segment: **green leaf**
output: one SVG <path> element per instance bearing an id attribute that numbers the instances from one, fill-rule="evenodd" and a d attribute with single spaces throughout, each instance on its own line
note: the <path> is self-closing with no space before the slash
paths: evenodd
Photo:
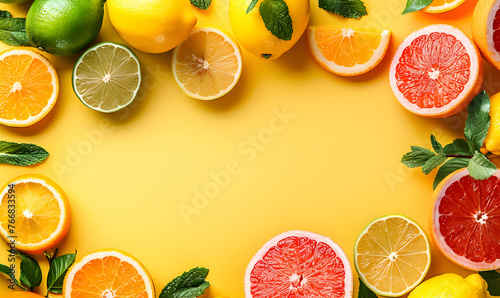
<path id="1" fill-rule="evenodd" d="M 20 270 L 20 280 L 21 284 L 31 289 L 40 285 L 42 280 L 42 273 L 39 265 L 37 261 L 31 257 L 20 253 L 16 252 L 21 259 Z"/>
<path id="2" fill-rule="evenodd" d="M 405 9 L 402 14 L 404 15 L 405 14 L 412 12 L 418 11 L 428 6 L 432 3 L 433 0 L 407 0 L 406 8 Z"/>
<path id="3" fill-rule="evenodd" d="M 21 288 L 25 290 L 28 290 L 24 288 L 16 278 L 16 277 L 11 274 L 11 270 L 10 267 L 2 264 L 0 264 L 0 273 L 2 273 L 6 275 L 9 279 L 13 279 L 16 285 Z"/>
<path id="4" fill-rule="evenodd" d="M 452 144 L 448 144 L 443 148 L 444 154 L 449 155 L 457 155 L 470 156 L 474 155 L 470 152 L 470 150 L 469 146 L 466 140 L 462 139 L 455 139 Z"/>
<path id="5" fill-rule="evenodd" d="M 36 145 L 32 144 L 7 142 L 8 141 L 0 141 L 0 164 L 9 164 L 19 166 L 28 166 L 36 164 L 46 159 L 50 154 L 44 149 Z"/>
<path id="6" fill-rule="evenodd" d="M 319 0 L 319 7 L 325 10 L 339 15 L 345 18 L 359 18 L 363 16 L 367 15 L 366 8 L 362 0 Z"/>
<path id="7" fill-rule="evenodd" d="M 401 160 L 402 163 L 411 168 L 421 167 L 422 166 L 431 158 L 435 156 L 435 153 L 428 149 L 416 146 L 411 146 L 411 152 L 405 154 Z"/>
<path id="8" fill-rule="evenodd" d="M 203 10 L 207 10 L 210 6 L 212 0 L 190 0 L 191 4 L 198 8 Z"/>
<path id="9" fill-rule="evenodd" d="M 477 180 L 484 180 L 490 177 L 495 173 L 497 169 L 495 165 L 488 160 L 485 155 L 480 152 L 477 152 L 470 161 L 468 168 L 471 177 Z"/>
<path id="10" fill-rule="evenodd" d="M 449 158 L 443 155 L 436 155 L 427 160 L 423 166 L 422 167 L 422 172 L 426 175 L 427 175 L 433 170 L 443 164 L 443 163 Z"/>
<path id="11" fill-rule="evenodd" d="M 246 11 L 246 15 L 247 14 L 250 12 L 251 12 L 258 2 L 258 0 L 252 0 L 252 1 L 249 5 Z"/>
<path id="12" fill-rule="evenodd" d="M 444 153 L 442 145 L 439 143 L 434 135 L 431 135 L 431 143 L 434 150 L 438 155 L 443 155 Z"/>
<path id="13" fill-rule="evenodd" d="M 58 289 L 62 290 L 63 282 L 65 276 L 70 266 L 74 263 L 76 256 L 76 252 L 73 254 L 68 254 L 57 257 L 53 259 L 50 264 L 50 267 L 47 278 L 47 287 L 48 291 L 57 293 Z"/>
<path id="14" fill-rule="evenodd" d="M 176 278 L 167 284 L 162 291 L 159 298 L 179 298 L 177 297 L 193 298 L 202 295 L 204 291 L 209 285 L 205 280 L 210 270 L 200 267 L 196 267 Z M 189 296 L 192 292 L 194 296 Z"/>
<path id="15" fill-rule="evenodd" d="M 366 286 L 360 278 L 357 279 L 359 279 L 359 283 L 358 298 L 378 298 L 376 294 Z"/>
<path id="16" fill-rule="evenodd" d="M 490 108 L 490 100 L 488 96 L 485 91 L 483 91 L 475 97 L 469 105 L 468 110 L 468 116 L 465 125 L 465 132 L 464 130 L 465 138 L 469 145 L 470 151 L 473 152 L 479 151 L 488 132 L 490 124 L 490 118 L 489 114 Z"/>
<path id="17" fill-rule="evenodd" d="M 5 11 L 0 11 L 0 40 L 6 44 L 13 46 L 28 46 L 35 47 L 35 45 L 30 41 L 26 32 L 25 24 L 27 19 L 23 18 L 13 18 L 9 12 Z"/>
<path id="18" fill-rule="evenodd" d="M 490 295 L 495 296 L 500 296 L 500 273 L 494 270 L 490 270 L 492 271 L 480 271 L 479 273 L 483 279 L 487 282 L 488 286 L 488 291 Z"/>
<path id="19" fill-rule="evenodd" d="M 272 34 L 280 39 L 288 41 L 291 40 L 293 33 L 293 29 L 292 20 L 290 16 L 288 6 L 284 0 L 264 0 L 259 7 L 260 14 L 263 20 L 266 27 Z"/>
<path id="20" fill-rule="evenodd" d="M 433 189 L 437 189 L 436 188 L 443 179 L 453 172 L 460 169 L 465 168 L 468 166 L 471 159 L 467 158 L 453 158 L 448 160 L 439 168 L 439 169 L 434 180 L 433 187 Z"/>

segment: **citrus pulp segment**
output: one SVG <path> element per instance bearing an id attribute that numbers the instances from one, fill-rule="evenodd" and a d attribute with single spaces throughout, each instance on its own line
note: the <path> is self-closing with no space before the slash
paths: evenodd
<path id="1" fill-rule="evenodd" d="M 58 244 L 65 236 L 69 230 L 71 218 L 70 211 L 70 207 L 65 193 L 55 182 L 44 176 L 38 175 L 23 175 L 10 180 L 2 189 L 0 195 L 1 202 L 0 207 L 0 234 L 8 243 L 11 236 L 16 238 L 16 249 L 30 254 L 38 254 Z"/>
<path id="2" fill-rule="evenodd" d="M 497 170 L 495 174 L 486 180 L 476 180 L 470 177 L 467 169 L 462 169 L 451 174 L 440 183 L 433 194 L 434 202 L 432 213 L 432 221 L 431 234 L 436 244 L 442 253 L 455 263 L 467 269 L 478 271 L 486 271 L 500 268 L 500 171 Z"/>
<path id="3" fill-rule="evenodd" d="M 352 298 L 353 286 L 353 277 L 350 264 L 343 250 L 329 238 L 306 231 L 288 231 L 273 238 L 264 245 L 251 260 L 246 270 L 245 277 L 245 298 L 295 297 Z"/>
<path id="4" fill-rule="evenodd" d="M 73 89 L 80 100 L 88 107 L 94 110 L 106 113 L 114 112 L 122 109 L 129 105 L 137 95 L 141 82 L 141 71 L 140 62 L 132 50 L 123 45 L 110 42 L 105 42 L 96 45 L 86 51 L 79 59 L 75 65 L 73 71 Z"/>
<path id="5" fill-rule="evenodd" d="M 390 85 L 397 99 L 406 110 L 418 115 L 431 118 L 440 118 L 453 115 L 466 108 L 473 98 L 480 90 L 483 76 L 481 56 L 471 39 L 464 33 L 453 26 L 441 24 L 427 26 L 414 32 L 407 37 L 399 47 L 392 61 L 390 71 Z"/>
<path id="6" fill-rule="evenodd" d="M 317 63 L 327 70 L 335 74 L 343 76 L 353 76 L 363 74 L 371 70 L 381 62 L 386 53 L 390 43 L 391 33 L 389 30 L 368 29 L 354 29 L 348 28 L 338 29 L 330 27 L 320 27 L 310 26 L 307 30 L 308 47 L 310 51 Z"/>
<path id="7" fill-rule="evenodd" d="M 397 297 L 406 294 L 418 285 L 424 278 L 429 269 L 431 259 L 429 242 L 422 228 L 415 222 L 403 216 L 397 215 L 390 215 L 372 221 L 359 235 L 354 248 L 354 261 L 356 269 L 362 281 L 377 294 L 390 297 Z"/>
<path id="8" fill-rule="evenodd" d="M 443 13 L 451 10 L 456 8 L 466 1 L 464 0 L 433 0 L 431 4 L 423 9 L 421 10 L 427 13 Z"/>
<path id="9" fill-rule="evenodd" d="M 174 51 L 172 57 L 172 65 L 174 77 L 178 85 L 188 96 L 202 100 L 213 100 L 224 96 L 234 88 L 240 78 L 242 70 L 242 60 L 241 51 L 236 41 L 227 34 L 218 29 L 209 27 L 198 27 L 193 30 L 187 38 Z"/>
<path id="10" fill-rule="evenodd" d="M 69 270 L 64 280 L 63 287 L 63 298 L 79 298 L 84 297 L 89 298 L 114 297 L 118 298 L 122 297 L 145 298 L 155 298 L 155 292 L 151 277 L 144 266 L 134 257 L 127 253 L 117 250 L 105 250 L 92 253 L 85 256 L 73 264 Z"/>
<path id="11" fill-rule="evenodd" d="M 11 49 L 0 54 L 0 124 L 15 127 L 24 127 L 32 125 L 36 123 L 46 116 L 53 108 L 57 100 L 59 92 L 59 83 L 56 71 L 50 62 L 46 58 L 35 51 L 24 49 Z"/>
<path id="12" fill-rule="evenodd" d="M 500 0 L 480 0 L 477 4 L 472 17 L 472 36 L 481 53 L 486 60 L 495 67 L 500 70 Z"/>

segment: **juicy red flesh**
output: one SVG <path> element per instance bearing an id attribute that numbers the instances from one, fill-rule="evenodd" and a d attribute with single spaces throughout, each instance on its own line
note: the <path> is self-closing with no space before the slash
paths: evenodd
<path id="1" fill-rule="evenodd" d="M 500 259 L 500 182 L 498 178 L 494 176 L 482 181 L 476 180 L 467 175 L 450 185 L 446 190 L 439 207 L 439 229 L 446 243 L 457 255 L 462 256 L 473 262 L 481 262 L 492 263 Z"/>
<path id="2" fill-rule="evenodd" d="M 402 54 L 396 67 L 396 74 L 397 86 L 399 90 L 409 102 L 416 105 L 421 108 L 442 108 L 458 97 L 463 90 L 470 78 L 470 72 L 471 65 L 470 58 L 463 44 L 451 34 L 435 32 L 428 35 L 422 35 L 413 40 L 409 46 L 404 49 Z"/>
<path id="3" fill-rule="evenodd" d="M 493 24 L 493 28 L 494 32 L 493 37 L 494 41 L 495 49 L 497 52 L 500 52 L 500 10 L 498 10 L 495 15 L 495 18 Z"/>
<path id="4" fill-rule="evenodd" d="M 297 298 L 301 297 L 320 298 L 345 298 L 345 275 L 344 264 L 329 245 L 304 237 L 291 236 L 281 240 L 277 245 L 269 249 L 262 258 L 255 265 L 250 276 L 252 298 Z"/>

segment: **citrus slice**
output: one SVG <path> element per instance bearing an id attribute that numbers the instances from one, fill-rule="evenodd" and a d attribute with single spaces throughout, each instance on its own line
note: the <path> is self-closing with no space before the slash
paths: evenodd
<path id="1" fill-rule="evenodd" d="M 317 63 L 327 70 L 335 74 L 343 76 L 353 76 L 363 74 L 371 70 L 381 62 L 386 53 L 389 46 L 391 35 L 390 30 L 367 29 L 352 29 L 350 28 L 338 29 L 330 27 L 318 27 L 310 26 L 307 30 L 308 46 L 311 53 Z"/>
<path id="2" fill-rule="evenodd" d="M 350 264 L 343 250 L 329 238 L 309 232 L 301 231 L 288 231 L 273 238 L 264 245 L 250 261 L 245 274 L 245 298 L 284 297 L 296 297 L 348 298 L 353 296 L 353 277 Z"/>
<path id="3" fill-rule="evenodd" d="M 174 77 L 178 85 L 188 96 L 202 100 L 213 100 L 222 97 L 231 91 L 235 86 L 239 80 L 242 70 L 242 62 L 241 51 L 236 41 L 227 34 L 218 29 L 209 27 L 198 27 L 193 30 L 184 42 L 181 43 L 173 52 L 172 64 Z"/>
<path id="4" fill-rule="evenodd" d="M 481 57 L 473 42 L 465 33 L 450 25 L 439 24 L 425 27 L 410 34 L 399 47 L 392 61 L 390 72 L 390 83 L 395 96 L 405 109 L 417 115 L 432 118 L 440 118 L 453 115 L 466 108 L 473 98 L 480 91 L 483 75 Z"/>
<path id="5" fill-rule="evenodd" d="M 500 171 L 496 171 L 494 175 L 484 180 L 476 180 L 470 177 L 467 168 L 455 172 L 446 177 L 438 186 L 433 194 L 434 202 L 432 213 L 432 221 L 431 234 L 436 244 L 442 253 L 455 263 L 465 268 L 476 271 L 486 271 L 500 268 Z"/>
<path id="6" fill-rule="evenodd" d="M 63 298 L 114 298 L 126 297 L 143 298 L 155 298 L 155 293 L 153 283 L 151 278 L 145 267 L 134 257 L 127 253 L 116 250 L 106 250 L 92 253 L 85 256 L 74 264 L 68 271 L 63 284 Z"/>
<path id="7" fill-rule="evenodd" d="M 0 124 L 13 127 L 24 127 L 32 125 L 44 118 L 53 108 L 57 100 L 59 92 L 59 84 L 56 71 L 50 62 L 45 57 L 34 51 L 25 49 L 10 49 L 0 54 Z"/>
<path id="8" fill-rule="evenodd" d="M 412 290 L 423 280 L 429 269 L 431 259 L 429 242 L 427 236 L 418 224 L 406 217 L 399 215 L 390 215 L 372 221 L 359 235 L 354 248 L 354 262 L 359 276 L 366 285 L 377 294 L 390 297 L 402 296 Z"/>
<path id="9" fill-rule="evenodd" d="M 0 235 L 9 243 L 15 239 L 15 248 L 20 251 L 31 254 L 39 254 L 57 245 L 65 236 L 69 230 L 71 218 L 70 213 L 70 207 L 65 193 L 53 180 L 41 175 L 23 175 L 15 178 L 8 182 L 2 189 L 0 195 L 1 200 L 0 209 Z"/>
<path id="10" fill-rule="evenodd" d="M 464 0 L 433 0 L 431 4 L 423 9 L 421 10 L 427 13 L 443 13 L 451 10 L 456 8 L 466 1 Z"/>
<path id="11" fill-rule="evenodd" d="M 482 55 L 490 64 L 500 70 L 500 0 L 480 0 L 477 4 L 472 17 L 472 36 Z"/>
<path id="12" fill-rule="evenodd" d="M 106 113 L 114 112 L 122 109 L 129 105 L 137 95 L 141 82 L 141 69 L 139 60 L 132 50 L 126 46 L 110 42 L 105 42 L 96 45 L 87 50 L 78 60 L 75 65 L 73 71 L 73 88 L 80 101 L 88 107 L 94 110 Z"/>

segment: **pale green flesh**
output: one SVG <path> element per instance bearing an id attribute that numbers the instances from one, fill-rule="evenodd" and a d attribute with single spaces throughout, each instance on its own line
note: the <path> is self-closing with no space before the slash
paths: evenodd
<path id="1" fill-rule="evenodd" d="M 75 78 L 74 84 L 78 97 L 88 106 L 93 109 L 106 112 L 116 111 L 126 106 L 132 102 L 136 95 L 141 81 L 140 68 L 138 60 L 130 53 L 125 49 L 113 44 L 104 44 L 86 53 L 76 67 Z"/>

